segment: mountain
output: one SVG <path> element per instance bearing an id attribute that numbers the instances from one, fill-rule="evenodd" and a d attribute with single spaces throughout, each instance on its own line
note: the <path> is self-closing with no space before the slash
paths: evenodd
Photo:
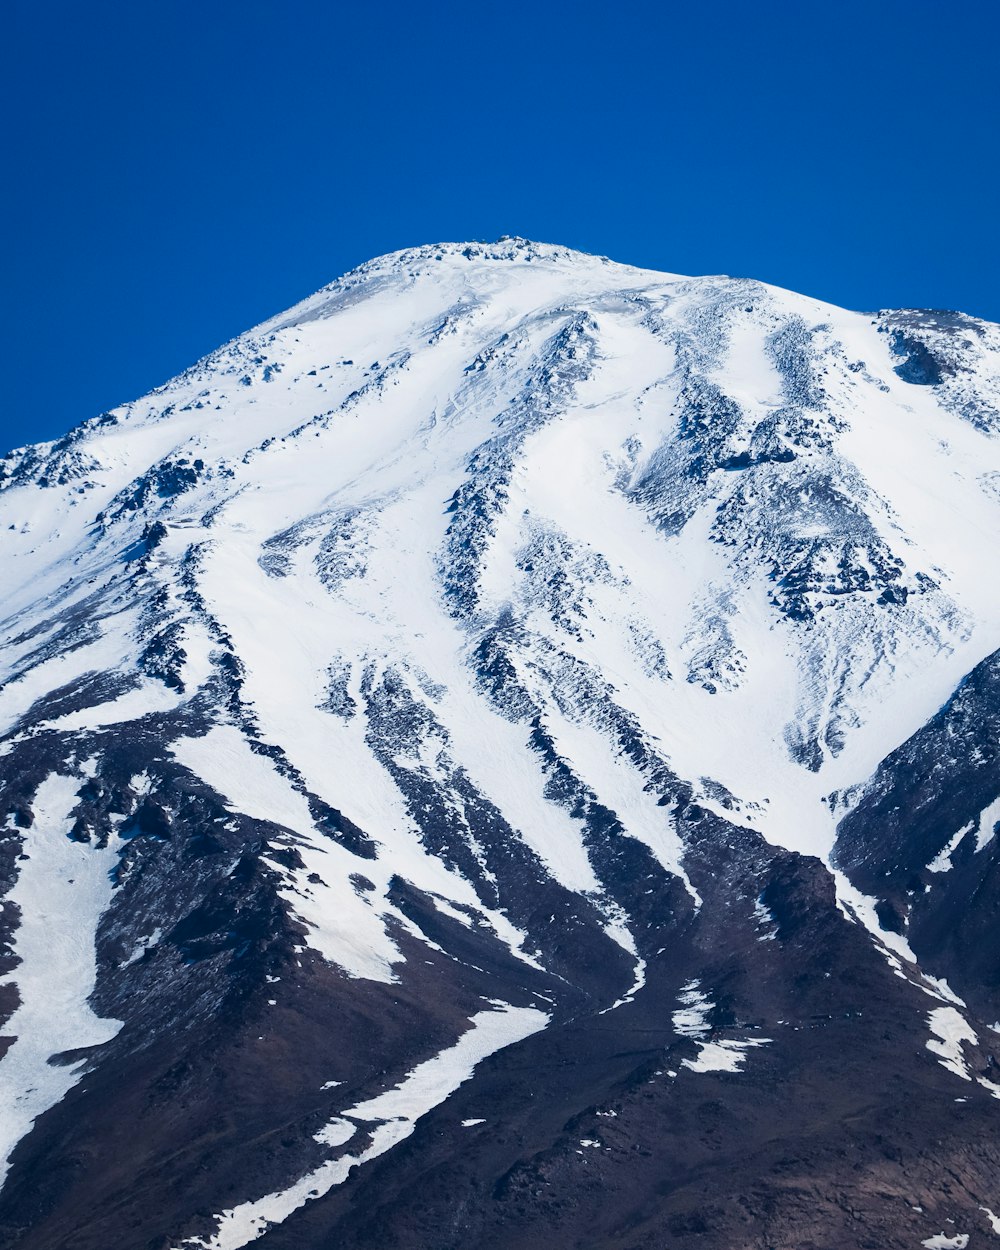
<path id="1" fill-rule="evenodd" d="M 987 1247 L 1000 1232 L 1000 759 L 1000 328 L 950 311 L 851 313 L 753 281 L 664 275 L 521 239 L 417 248 L 372 261 L 211 355 L 149 395 L 0 461 L 0 823 L 0 1020 L 0 1242 L 18 1250 L 391 1250 L 718 1250 Z"/>

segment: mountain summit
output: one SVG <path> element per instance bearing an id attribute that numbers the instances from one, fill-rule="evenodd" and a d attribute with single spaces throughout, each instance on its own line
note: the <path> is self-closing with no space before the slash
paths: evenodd
<path id="1" fill-rule="evenodd" d="M 374 260 L 222 348 L 149 395 L 0 461 L 0 889 L 0 1173 L 0 1241 L 19 1250 L 356 1250 L 569 1250 L 986 1247 L 1000 1228 L 1000 955 L 1000 757 L 1000 327 L 951 312 L 852 313 L 754 281 L 660 274 L 521 239 L 417 248 Z"/>

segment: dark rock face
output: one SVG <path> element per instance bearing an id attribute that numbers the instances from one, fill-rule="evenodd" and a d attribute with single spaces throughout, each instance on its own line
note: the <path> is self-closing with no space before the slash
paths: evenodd
<path id="1" fill-rule="evenodd" d="M 989 656 L 968 675 L 938 714 L 883 762 L 840 827 L 834 860 L 864 892 L 874 896 L 897 932 L 904 932 L 917 955 L 942 970 L 956 990 L 970 1001 L 983 1019 L 1000 1020 L 1000 954 L 993 936 L 1000 903 L 1000 849 L 995 834 L 1000 812 L 993 809 L 1000 795 L 1000 653 Z"/>
<path id="2" fill-rule="evenodd" d="M 221 350 L 152 396 L 0 463 L 0 564 L 9 587 L 0 643 L 0 1244 L 21 1250 L 353 1250 L 534 1250 L 738 1250 L 988 1246 L 1000 1202 L 1000 966 L 997 961 L 1000 663 L 991 632 L 1000 602 L 955 536 L 1000 525 L 1000 452 L 992 449 L 1000 363 L 997 329 L 955 314 L 901 312 L 861 318 L 749 282 L 655 275 L 509 238 L 416 250 L 374 262 Z M 909 458 L 902 478 L 891 463 L 902 430 Z"/>
<path id="3" fill-rule="evenodd" d="M 922 310 L 902 310 L 880 313 L 878 319 L 879 330 L 888 334 L 893 354 L 900 359 L 895 368 L 896 374 L 911 385 L 937 388 L 944 404 L 982 430 L 995 433 L 1000 426 L 1000 408 L 990 390 L 981 385 L 980 372 L 984 359 L 988 359 L 990 329 L 973 318 L 957 312 Z"/>

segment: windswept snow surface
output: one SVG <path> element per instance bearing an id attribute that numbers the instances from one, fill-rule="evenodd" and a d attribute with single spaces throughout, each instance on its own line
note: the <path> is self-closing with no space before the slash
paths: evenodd
<path id="1" fill-rule="evenodd" d="M 282 1222 L 296 1209 L 343 1183 L 352 1167 L 359 1166 L 384 1153 L 412 1134 L 418 1120 L 439 1104 L 472 1075 L 475 1066 L 487 1056 L 544 1028 L 549 1019 L 543 1011 L 495 1003 L 492 1010 L 477 1013 L 470 1021 L 472 1027 L 450 1048 L 417 1066 L 394 1088 L 343 1111 L 340 1117 L 318 1135 L 318 1139 L 333 1148 L 364 1132 L 369 1144 L 358 1153 L 331 1159 L 287 1189 L 218 1214 L 218 1230 L 212 1237 L 187 1239 L 182 1247 L 209 1250 L 238 1250 L 263 1234 L 273 1224 Z"/>

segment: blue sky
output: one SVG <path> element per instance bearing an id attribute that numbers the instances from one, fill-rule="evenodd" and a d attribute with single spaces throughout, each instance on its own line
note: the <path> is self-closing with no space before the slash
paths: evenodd
<path id="1" fill-rule="evenodd" d="M 0 93 L 7 125 L 3 326 L 5 396 L 0 413 L 0 442 L 7 446 L 48 437 L 158 384 L 215 346 L 371 256 L 421 242 L 521 234 L 675 272 L 748 275 L 855 308 L 908 305 L 957 308 L 1000 321 L 998 165 L 1000 6 L 995 0 L 875 0 L 660 3 L 338 3 L 333 0 L 5 0 Z"/>

